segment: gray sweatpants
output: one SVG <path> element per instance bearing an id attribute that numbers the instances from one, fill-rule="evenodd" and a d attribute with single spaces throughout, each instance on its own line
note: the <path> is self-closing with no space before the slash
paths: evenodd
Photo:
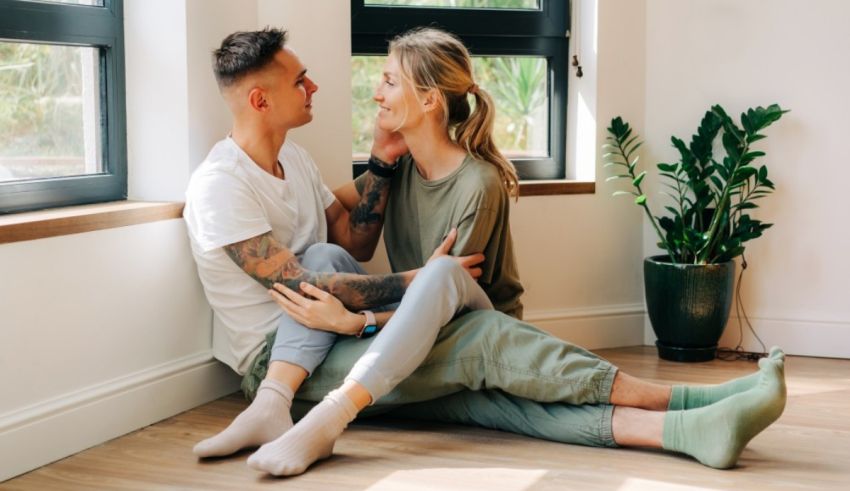
<path id="1" fill-rule="evenodd" d="M 388 393 L 419 366 L 430 351 L 442 326 L 446 325 L 463 307 L 474 310 L 494 308 L 485 292 L 455 260 L 449 257 L 442 257 L 430 262 L 420 270 L 407 289 L 393 316 L 379 333 L 369 348 L 354 365 L 346 379 L 360 383 L 376 401 Z M 304 327 L 284 314 L 279 324 L 271 357 L 272 361 L 285 361 L 302 366 L 311 374 L 336 341 L 336 334 Z M 336 245 L 320 243 L 309 247 L 300 260 L 304 268 L 326 272 L 351 272 L 362 273 L 362 269 L 348 253 Z"/>

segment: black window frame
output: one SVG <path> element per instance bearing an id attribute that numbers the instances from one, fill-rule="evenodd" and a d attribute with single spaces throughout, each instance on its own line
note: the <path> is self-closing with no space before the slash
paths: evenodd
<path id="1" fill-rule="evenodd" d="M 100 116 L 102 140 L 101 156 L 103 164 L 102 173 L 6 182 L 0 183 L 0 214 L 56 207 L 127 199 L 127 162 L 123 0 L 103 0 L 103 6 L 93 6 L 25 0 L 0 0 L 0 40 L 100 48 Z"/>
<path id="2" fill-rule="evenodd" d="M 546 58 L 548 67 L 548 97 L 549 105 L 548 158 L 512 158 L 521 180 L 566 180 L 566 138 L 568 83 L 568 61 L 570 13 L 568 0 L 540 0 L 540 10 L 478 9 L 365 5 L 364 0 L 351 0 L 352 32 L 352 55 L 386 55 L 390 38 L 411 28 L 424 25 L 442 28 L 459 36 L 473 55 L 536 56 Z M 365 162 L 354 162 L 355 177 L 365 170 Z"/>

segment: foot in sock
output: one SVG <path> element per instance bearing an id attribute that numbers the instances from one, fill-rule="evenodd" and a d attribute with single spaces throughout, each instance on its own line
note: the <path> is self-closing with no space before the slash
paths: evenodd
<path id="1" fill-rule="evenodd" d="M 293 392 L 289 387 L 269 379 L 263 381 L 258 388 L 254 401 L 241 413 L 234 420 L 226 429 L 214 436 L 200 442 L 193 448 L 193 452 L 200 457 L 209 457 L 229 455 L 243 448 L 258 446 L 271 441 L 279 437 L 293 426 L 290 411 L 293 396 Z"/>
<path id="2" fill-rule="evenodd" d="M 277 439 L 262 446 L 257 452 L 250 456 L 247 463 L 252 468 L 278 476 L 288 476 L 302 474 L 312 463 L 330 456 L 335 442 L 349 423 L 355 418 L 358 411 L 353 402 L 342 391 L 334 390 L 329 394 L 289 431 Z"/>
<path id="3" fill-rule="evenodd" d="M 712 404 L 732 395 L 749 390 L 755 386 L 764 375 L 764 369 L 760 368 L 758 372 L 732 380 L 722 384 L 707 386 L 696 386 L 674 385 L 671 392 L 668 410 L 694 409 Z M 774 346 L 770 350 L 768 359 L 784 361 L 785 353 L 778 347 Z"/>
<path id="4" fill-rule="evenodd" d="M 786 389 L 784 377 L 784 357 L 778 356 L 759 360 L 762 376 L 755 386 L 748 390 L 728 397 L 712 405 L 696 409 L 666 412 L 663 434 L 663 448 L 688 454 L 707 466 L 723 469 L 733 467 L 744 448 L 750 440 L 778 419 L 784 409 L 786 400 Z"/>

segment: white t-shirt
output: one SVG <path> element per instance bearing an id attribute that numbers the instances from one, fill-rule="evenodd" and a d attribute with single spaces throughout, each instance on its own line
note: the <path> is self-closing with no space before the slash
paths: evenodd
<path id="1" fill-rule="evenodd" d="M 280 151 L 279 158 L 285 173 L 285 180 L 281 180 L 265 172 L 229 137 L 215 144 L 205 160 L 193 173 L 187 190 L 184 215 L 198 272 L 208 300 L 214 311 L 213 336 L 213 355 L 240 374 L 244 374 L 259 351 L 267 333 L 276 328 L 281 311 L 263 286 L 247 274 L 227 255 L 222 247 L 271 231 L 276 240 L 297 255 L 302 254 L 310 245 L 328 240 L 325 211 L 336 199 L 322 182 L 319 172 L 307 151 L 287 140 Z"/>

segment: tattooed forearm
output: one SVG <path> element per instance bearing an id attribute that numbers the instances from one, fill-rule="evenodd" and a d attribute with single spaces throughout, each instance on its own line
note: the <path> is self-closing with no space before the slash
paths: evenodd
<path id="1" fill-rule="evenodd" d="M 384 217 L 384 212 L 387 204 L 391 179 L 377 176 L 368 171 L 365 180 L 366 180 L 360 201 L 350 212 L 350 226 L 353 232 L 364 234 L 368 234 L 375 231 L 375 229 L 380 230 Z"/>
<path id="2" fill-rule="evenodd" d="M 299 284 L 305 282 L 312 284 L 332 294 L 341 300 L 349 309 L 356 310 L 368 308 L 395 302 L 401 299 L 410 280 L 408 275 L 402 274 L 376 275 L 362 275 L 342 273 L 321 273 L 305 270 L 291 251 L 280 245 L 269 232 L 247 240 L 225 246 L 226 253 L 240 268 L 266 288 L 272 288 L 273 283 L 281 283 L 296 291 L 300 291 Z"/>

